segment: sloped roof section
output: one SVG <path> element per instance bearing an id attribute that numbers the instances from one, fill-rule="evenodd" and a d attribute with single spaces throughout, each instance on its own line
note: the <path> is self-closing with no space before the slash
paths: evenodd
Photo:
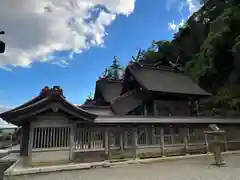
<path id="1" fill-rule="evenodd" d="M 0 114 L 0 117 L 4 120 L 10 123 L 17 125 L 20 125 L 24 122 L 21 120 L 24 120 L 31 116 L 41 113 L 48 110 L 52 110 L 53 112 L 57 112 L 59 109 L 75 117 L 92 122 L 93 119 L 97 116 L 88 112 L 84 110 L 79 107 L 74 105 L 67 101 L 63 95 L 62 89 L 58 86 L 54 86 L 54 87 L 50 89 L 48 88 L 44 88 L 40 94 L 36 99 L 38 99 L 38 101 L 29 103 L 24 103 L 24 105 L 22 105 L 9 111 Z"/>
<path id="2" fill-rule="evenodd" d="M 141 91 L 135 89 L 133 90 L 128 92 L 124 94 L 118 98 L 116 100 L 112 101 L 111 106 L 112 109 L 116 115 L 124 115 L 131 111 L 143 103 L 143 101 L 149 98 L 149 94 L 147 94 Z"/>
<path id="3" fill-rule="evenodd" d="M 107 101 L 108 103 L 118 98 L 120 95 L 122 89 L 122 85 L 120 80 L 114 80 L 104 79 L 105 78 L 101 79 L 96 82 L 96 86 L 95 95 L 94 99 L 97 99 L 98 93 L 101 93 L 106 103 Z"/>
<path id="4" fill-rule="evenodd" d="M 152 91 L 168 93 L 172 93 L 183 94 L 201 96 L 209 96 L 212 95 L 201 88 L 196 84 L 186 75 L 184 73 L 178 72 L 171 70 L 163 69 L 155 67 L 148 67 L 141 65 L 137 65 L 133 64 L 128 66 L 130 72 L 136 81 L 148 90 Z"/>
<path id="5" fill-rule="evenodd" d="M 106 106 L 90 105 L 83 105 L 79 106 L 79 107 L 88 112 L 92 114 L 94 114 L 100 116 L 110 116 L 114 115 L 114 114 L 110 106 Z"/>

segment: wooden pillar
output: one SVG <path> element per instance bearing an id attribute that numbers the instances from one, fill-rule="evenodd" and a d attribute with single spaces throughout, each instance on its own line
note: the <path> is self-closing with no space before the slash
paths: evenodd
<path id="1" fill-rule="evenodd" d="M 133 127 L 132 130 L 132 139 L 133 143 L 132 143 L 133 157 L 135 160 L 137 157 L 137 144 L 138 140 L 137 127 Z"/>
<path id="2" fill-rule="evenodd" d="M 227 142 L 226 131 L 224 135 L 225 147 L 225 151 L 228 151 L 228 143 Z"/>
<path id="3" fill-rule="evenodd" d="M 153 112 L 154 116 L 158 114 L 157 109 L 156 103 L 157 102 L 153 101 Z"/>
<path id="4" fill-rule="evenodd" d="M 88 137 L 88 141 L 87 139 L 88 143 L 88 149 L 91 149 L 92 147 L 92 134 L 93 132 L 91 128 L 89 128 L 87 129 Z"/>
<path id="5" fill-rule="evenodd" d="M 195 102 L 196 106 L 196 114 L 199 115 L 199 101 L 196 100 Z"/>
<path id="6" fill-rule="evenodd" d="M 30 126 L 29 129 L 29 138 L 28 147 L 28 151 L 27 164 L 31 164 L 32 160 L 32 154 L 33 140 L 33 134 L 34 128 L 32 123 L 30 123 L 29 126 Z"/>
<path id="7" fill-rule="evenodd" d="M 69 142 L 70 146 L 70 159 L 69 157 L 70 161 L 73 161 L 74 159 L 74 145 L 75 145 L 74 141 L 74 137 L 76 133 L 75 134 L 76 130 L 76 125 L 74 124 L 73 123 L 70 129 L 70 144 Z"/>
<path id="8" fill-rule="evenodd" d="M 106 142 L 105 136 L 105 128 L 103 128 L 102 139 L 103 140 L 102 143 L 103 148 L 105 149 L 106 145 L 105 147 L 106 143 L 105 140 Z"/>
<path id="9" fill-rule="evenodd" d="M 148 112 L 147 111 L 147 106 L 148 105 L 144 104 L 144 112 L 143 112 L 145 117 L 146 115 L 147 117 Z"/>
<path id="10" fill-rule="evenodd" d="M 128 131 L 126 129 L 124 132 L 124 148 L 127 148 L 128 146 Z"/>
<path id="11" fill-rule="evenodd" d="M 21 133 L 20 136 L 20 156 L 24 156 L 24 127 L 21 127 L 20 132 Z"/>
<path id="12" fill-rule="evenodd" d="M 184 131 L 183 134 L 184 132 L 183 136 L 184 134 L 184 145 L 185 153 L 188 154 L 188 141 L 189 131 L 188 127 L 185 127 L 183 131 Z"/>
<path id="13" fill-rule="evenodd" d="M 123 139 L 123 131 L 121 131 L 120 134 L 120 149 L 122 152 L 124 148 Z"/>
<path id="14" fill-rule="evenodd" d="M 149 141 L 148 132 L 148 128 L 147 127 L 144 129 L 145 131 L 144 135 L 145 133 L 145 141 L 146 145 L 149 145 Z"/>
<path id="15" fill-rule="evenodd" d="M 209 153 L 209 146 L 207 134 L 205 132 L 204 136 L 205 138 L 204 141 L 205 139 L 206 152 Z"/>
<path id="16" fill-rule="evenodd" d="M 155 130 L 155 127 L 156 126 L 152 125 L 152 130 L 151 128 L 152 132 L 151 130 L 152 137 L 151 142 L 152 140 L 152 145 L 156 144 Z"/>
<path id="17" fill-rule="evenodd" d="M 105 156 L 107 156 L 108 152 L 108 128 L 105 128 L 104 133 L 104 144 Z"/>
<path id="18" fill-rule="evenodd" d="M 160 129 L 161 146 L 161 150 L 162 156 L 165 156 L 165 152 L 163 151 L 165 151 L 164 148 L 165 150 L 164 145 L 164 130 L 162 126 Z"/>
<path id="19" fill-rule="evenodd" d="M 80 133 L 80 138 L 81 146 L 80 144 L 81 148 L 81 149 L 85 149 L 84 144 L 85 144 L 85 140 L 86 132 L 84 128 L 81 128 L 82 131 Z"/>
<path id="20" fill-rule="evenodd" d="M 107 159 L 110 160 L 111 158 L 111 149 L 110 142 L 111 144 L 110 140 L 111 140 L 110 134 L 110 130 L 111 129 L 107 128 L 105 130 L 105 154 Z"/>
<path id="21" fill-rule="evenodd" d="M 171 144 L 174 144 L 175 142 L 174 134 L 176 133 L 173 132 L 173 128 L 174 127 L 170 126 L 170 134 L 171 140 Z"/>

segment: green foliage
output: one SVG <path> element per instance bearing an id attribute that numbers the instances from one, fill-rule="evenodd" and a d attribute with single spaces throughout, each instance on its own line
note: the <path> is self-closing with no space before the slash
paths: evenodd
<path id="1" fill-rule="evenodd" d="M 144 51 L 140 50 L 142 49 L 140 48 L 136 56 L 132 56 L 132 62 L 141 62 L 139 61 L 143 60 L 144 56 Z"/>
<path id="2" fill-rule="evenodd" d="M 240 109 L 240 85 L 235 85 L 237 86 L 229 87 L 224 87 L 220 88 L 216 96 L 216 106 L 224 107 L 228 109 L 233 109 L 237 111 L 239 111 Z"/>
<path id="3" fill-rule="evenodd" d="M 229 78 L 231 74 L 236 66 L 234 66 L 236 59 L 235 61 L 233 57 L 234 53 L 237 54 L 237 48 L 239 48 L 239 38 L 235 37 L 239 35 L 240 30 L 236 24 L 240 21 L 240 12 L 239 14 L 240 9 L 235 7 L 225 10 L 220 16 L 216 18 L 215 22 L 221 21 L 224 26 L 219 28 L 217 32 L 210 32 L 204 42 L 200 49 L 200 50 L 197 54 L 193 55 L 192 59 L 186 66 L 186 68 L 199 84 L 206 89 L 214 93 L 217 93 L 218 89 L 224 85 L 229 84 Z M 215 23 L 211 23 L 211 25 L 215 25 Z"/>
<path id="4" fill-rule="evenodd" d="M 204 89 L 212 93 L 216 96 L 209 101 L 207 106 L 215 113 L 217 112 L 219 108 L 229 109 L 233 109 L 236 111 L 240 111 L 240 42 L 240 0 L 198 0 L 203 6 L 199 11 L 194 13 L 184 25 L 180 28 L 178 33 L 175 34 L 172 41 L 167 41 L 163 40 L 157 41 L 153 41 L 151 47 L 145 50 L 139 49 L 139 50 L 136 56 L 132 56 L 132 62 L 137 62 L 141 64 L 151 64 L 157 66 L 163 65 L 166 66 L 177 67 L 180 71 L 184 66 L 184 69 L 194 81 L 200 85 Z M 102 77 L 116 80 L 121 79 L 119 72 L 123 71 L 115 56 L 112 65 L 103 72 Z"/>
<path id="5" fill-rule="evenodd" d="M 87 100 L 93 100 L 93 96 L 92 93 L 89 93 L 88 97 L 87 95 Z"/>
<path id="6" fill-rule="evenodd" d="M 108 68 L 108 78 L 115 80 L 120 80 L 121 78 L 121 74 L 123 70 L 123 69 L 120 65 L 115 55 L 114 58 L 112 65 Z"/>
<path id="7" fill-rule="evenodd" d="M 141 54 L 141 63 L 152 64 L 169 65 L 169 61 L 181 64 L 182 65 L 191 78 L 203 88 L 217 96 L 212 99 L 213 103 L 211 103 L 212 108 L 217 108 L 222 107 L 239 111 L 240 95 L 240 68 L 240 0 L 200 0 L 204 7 L 197 12 L 193 14 L 185 24 L 174 37 L 173 41 L 153 41 L 152 46 Z M 189 47 L 195 47 L 195 50 L 190 50 Z"/>
<path id="8" fill-rule="evenodd" d="M 88 93 L 90 94 L 86 97 L 84 104 L 88 104 L 89 102 L 93 101 L 94 97 L 93 97 L 92 93 Z"/>
<path id="9" fill-rule="evenodd" d="M 104 72 L 102 74 L 99 78 L 99 79 L 104 78 L 115 80 L 120 80 L 122 77 L 121 76 L 124 70 L 124 69 L 119 63 L 116 57 L 115 55 L 112 63 L 108 68 L 105 68 Z"/>

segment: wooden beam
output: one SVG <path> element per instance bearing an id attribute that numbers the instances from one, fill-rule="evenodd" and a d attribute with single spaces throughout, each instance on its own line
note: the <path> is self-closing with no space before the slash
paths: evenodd
<path id="1" fill-rule="evenodd" d="M 127 148 L 128 146 L 128 131 L 126 129 L 124 132 L 124 148 Z"/>
<path id="2" fill-rule="evenodd" d="M 175 131 L 174 133 L 173 128 L 174 127 L 170 126 L 170 132 L 171 142 L 172 146 L 175 142 L 175 136 L 174 138 L 175 135 Z"/>
<path id="3" fill-rule="evenodd" d="M 188 154 L 188 141 L 189 131 L 188 127 L 185 127 L 183 131 L 184 131 L 183 134 L 184 132 L 183 136 L 184 134 L 184 145 L 185 153 Z"/>
<path id="4" fill-rule="evenodd" d="M 111 130 L 109 127 L 107 133 L 109 135 L 107 136 L 108 138 L 107 142 L 108 140 L 108 157 L 107 155 L 109 161 L 111 158 Z"/>
<path id="5" fill-rule="evenodd" d="M 132 138 L 133 144 L 132 148 L 133 152 L 133 158 L 136 159 L 137 157 L 137 147 L 138 145 L 137 144 L 138 140 L 137 127 L 133 127 L 132 130 Z"/>
<path id="6" fill-rule="evenodd" d="M 152 141 L 151 139 L 152 143 L 151 141 L 152 145 L 156 144 L 156 140 L 155 131 L 155 126 L 153 124 L 151 129 L 152 131 L 151 130 L 152 136 Z"/>
<path id="7" fill-rule="evenodd" d="M 153 100 L 153 113 L 155 117 L 158 113 L 156 102 L 156 101 Z"/>
<path id="8" fill-rule="evenodd" d="M 206 133 L 204 135 L 205 139 L 203 140 L 205 140 L 206 152 L 209 153 L 209 148 L 208 137 Z"/>
<path id="9" fill-rule="evenodd" d="M 52 109 L 58 109 L 59 112 L 59 109 L 63 110 L 63 111 L 72 115 L 76 117 L 79 117 L 81 119 L 88 120 L 86 121 L 93 122 L 93 120 L 89 118 L 79 114 L 80 113 L 77 113 L 73 111 L 68 108 L 65 107 L 59 103 L 52 103 L 47 106 L 48 107 Z"/>
<path id="10" fill-rule="evenodd" d="M 111 136 L 110 132 L 110 129 L 109 128 L 105 128 L 105 136 L 104 134 L 105 142 L 104 140 L 105 144 L 105 155 L 107 160 L 110 160 L 111 158 L 111 149 L 110 142 L 111 144 L 110 139 L 111 141 L 110 134 Z"/>
<path id="11" fill-rule="evenodd" d="M 145 129 L 145 134 L 144 132 L 145 136 L 145 142 L 147 146 L 149 143 L 148 129 L 148 127 L 145 127 L 144 131 Z"/>
<path id="12" fill-rule="evenodd" d="M 147 110 L 147 106 L 145 102 L 144 107 L 144 113 L 143 111 L 145 117 L 146 115 L 147 117 L 148 111 Z"/>
<path id="13" fill-rule="evenodd" d="M 165 152 L 164 143 L 164 130 L 162 126 L 160 129 L 161 146 L 161 150 L 162 156 L 165 156 Z"/>
<path id="14" fill-rule="evenodd" d="M 226 132 L 224 135 L 225 147 L 225 151 L 228 151 L 228 145 L 227 141 Z"/>
<path id="15" fill-rule="evenodd" d="M 91 149 L 92 147 L 92 143 L 93 137 L 92 139 L 93 134 L 91 133 L 93 133 L 92 128 L 87 128 L 88 138 L 87 136 L 88 140 L 87 138 L 88 144 L 88 149 Z"/>
<path id="16" fill-rule="evenodd" d="M 123 131 L 121 131 L 120 134 L 120 149 L 122 152 L 124 148 L 123 139 Z"/>
<path id="17" fill-rule="evenodd" d="M 40 109 L 36 111 L 22 115 L 18 116 L 15 118 L 14 118 L 10 121 L 8 122 L 12 122 L 11 123 L 20 125 L 21 123 L 22 122 L 18 123 L 20 122 L 17 123 L 16 121 L 19 121 L 23 119 L 27 119 L 28 117 L 35 116 L 35 115 L 45 111 L 49 108 L 46 107 L 41 109 Z"/>
<path id="18" fill-rule="evenodd" d="M 27 160 L 28 158 L 27 163 L 27 164 L 31 164 L 32 160 L 32 154 L 33 140 L 33 127 L 31 122 L 29 125 L 30 126 L 29 129 L 29 135 L 28 150 L 28 155 Z"/>
<path id="19" fill-rule="evenodd" d="M 74 141 L 74 137 L 76 133 L 75 134 L 76 130 L 76 125 L 73 123 L 72 127 L 70 129 L 70 155 L 69 153 L 70 157 L 70 159 L 69 157 L 70 161 L 74 160 L 74 144 L 75 146 Z"/>

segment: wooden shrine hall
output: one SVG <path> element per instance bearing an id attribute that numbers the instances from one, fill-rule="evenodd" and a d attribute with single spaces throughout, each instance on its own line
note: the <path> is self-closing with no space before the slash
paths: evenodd
<path id="1" fill-rule="evenodd" d="M 199 116 L 197 110 L 199 100 L 210 96 L 210 94 L 206 92 L 191 81 L 186 75 L 172 70 L 153 67 L 142 66 L 137 64 L 131 64 L 127 68 L 121 81 L 103 78 L 96 82 L 95 94 L 93 99 L 80 106 L 72 104 L 64 97 L 63 90 L 58 86 L 43 88 L 39 95 L 31 100 L 9 111 L 0 114 L 1 118 L 8 122 L 21 127 L 21 135 L 20 154 L 23 164 L 31 165 L 32 163 L 49 161 L 58 162 L 84 162 L 101 161 L 113 159 L 138 158 L 142 158 L 194 153 L 205 153 L 209 152 L 211 148 L 208 144 L 212 141 L 203 132 L 208 129 L 208 124 L 216 124 L 226 131 L 226 136 L 222 138 L 225 143 L 224 150 L 235 149 L 240 149 L 240 139 L 238 134 L 240 133 L 239 118 L 207 117 Z"/>

